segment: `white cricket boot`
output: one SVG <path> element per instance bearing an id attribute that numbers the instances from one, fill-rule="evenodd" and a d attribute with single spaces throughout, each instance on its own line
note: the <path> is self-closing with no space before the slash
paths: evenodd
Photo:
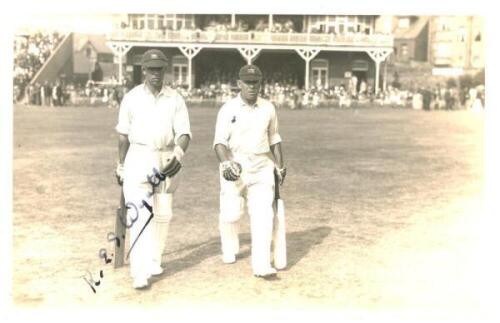
<path id="1" fill-rule="evenodd" d="M 134 277 L 133 282 L 133 288 L 137 289 L 141 289 L 145 288 L 149 285 L 148 280 L 149 277 L 145 275 L 142 275 Z"/>
<path id="2" fill-rule="evenodd" d="M 274 268 L 270 267 L 262 271 L 254 272 L 254 276 L 261 278 L 266 278 L 274 276 L 276 276 L 277 272 L 278 271 Z"/>

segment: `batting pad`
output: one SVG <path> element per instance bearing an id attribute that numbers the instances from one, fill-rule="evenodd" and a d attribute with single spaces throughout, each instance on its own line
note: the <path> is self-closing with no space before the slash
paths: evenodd
<path id="1" fill-rule="evenodd" d="M 172 194 L 161 193 L 153 194 L 153 209 L 154 215 L 152 223 L 153 225 L 153 260 L 154 264 L 160 266 L 161 264 L 163 251 L 164 251 L 168 235 L 169 225 L 171 219 L 173 215 L 172 212 L 172 201 L 173 197 Z"/>
<path id="2" fill-rule="evenodd" d="M 219 222 L 219 226 L 221 241 L 221 248 L 223 253 L 228 255 L 232 254 L 236 255 L 239 251 L 239 236 L 238 238 L 239 230 L 239 222 Z"/>

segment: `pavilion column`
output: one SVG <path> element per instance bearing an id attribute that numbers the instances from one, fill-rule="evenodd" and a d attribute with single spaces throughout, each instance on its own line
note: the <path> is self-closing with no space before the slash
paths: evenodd
<path id="1" fill-rule="evenodd" d="M 371 58 L 375 61 L 376 66 L 375 87 L 375 94 L 378 94 L 379 90 L 379 83 L 380 67 L 380 63 L 384 61 L 392 52 L 392 49 L 371 49 L 367 51 L 367 52 Z"/>
<path id="2" fill-rule="evenodd" d="M 306 64 L 305 67 L 305 89 L 308 90 L 309 88 L 309 78 L 310 62 L 320 51 L 320 49 L 314 48 L 310 48 L 306 49 L 296 49 L 297 53 L 304 59 Z"/>
<path id="3" fill-rule="evenodd" d="M 129 44 L 116 43 L 112 42 L 108 42 L 107 44 L 112 50 L 114 54 L 114 55 L 118 57 L 119 64 L 118 69 L 118 80 L 119 84 L 123 84 L 123 58 L 130 49 L 132 46 Z"/>
<path id="4" fill-rule="evenodd" d="M 184 55 L 188 58 L 188 89 L 191 90 L 193 86 L 192 81 L 192 59 L 198 54 L 201 49 L 201 47 L 197 46 L 182 46 L 179 48 Z"/>

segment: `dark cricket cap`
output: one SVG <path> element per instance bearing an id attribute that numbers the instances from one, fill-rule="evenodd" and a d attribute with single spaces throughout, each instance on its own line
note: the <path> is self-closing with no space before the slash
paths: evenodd
<path id="1" fill-rule="evenodd" d="M 249 64 L 251 65 L 246 65 L 241 68 L 239 72 L 239 76 L 240 80 L 245 81 L 260 81 L 262 78 L 262 73 L 260 69 L 255 65 Z"/>
<path id="2" fill-rule="evenodd" d="M 144 67 L 162 67 L 166 66 L 168 61 L 166 57 L 163 53 L 163 52 L 157 49 L 152 49 L 145 52 L 142 57 L 141 64 Z"/>

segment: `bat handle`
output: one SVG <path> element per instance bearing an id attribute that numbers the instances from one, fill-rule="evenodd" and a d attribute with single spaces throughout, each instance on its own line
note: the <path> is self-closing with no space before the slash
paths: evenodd
<path id="1" fill-rule="evenodd" d="M 274 174 L 275 186 L 275 200 L 280 199 L 280 181 L 278 176 L 275 172 Z"/>

